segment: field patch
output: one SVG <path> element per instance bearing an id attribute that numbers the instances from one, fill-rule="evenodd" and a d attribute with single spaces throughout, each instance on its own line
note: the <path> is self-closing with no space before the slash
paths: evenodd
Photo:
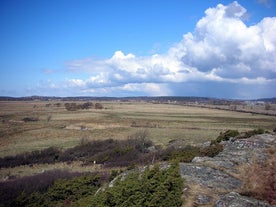
<path id="1" fill-rule="evenodd" d="M 100 124 L 85 123 L 81 123 L 79 124 L 72 124 L 65 127 L 65 129 L 74 130 L 93 130 L 100 129 L 102 130 L 112 128 L 117 128 L 122 127 L 121 125 L 117 124 L 104 124 L 106 125 Z"/>

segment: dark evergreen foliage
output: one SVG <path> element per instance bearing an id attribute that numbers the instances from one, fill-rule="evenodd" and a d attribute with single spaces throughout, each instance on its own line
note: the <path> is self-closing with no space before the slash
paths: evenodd
<path id="1" fill-rule="evenodd" d="M 221 132 L 219 136 L 218 136 L 214 142 L 215 143 L 219 143 L 223 141 L 228 141 L 231 137 L 235 137 L 239 135 L 239 132 L 236 130 L 228 130 L 224 132 Z"/>
<path id="2" fill-rule="evenodd" d="M 76 177 L 72 179 L 61 179 L 56 181 L 53 186 L 48 189 L 45 193 L 34 192 L 30 195 L 25 194 L 24 192 L 14 201 L 12 206 L 16 207 L 19 206 L 29 207 L 46 206 L 44 207 L 53 206 L 62 206 L 63 203 L 69 202 L 75 202 L 81 198 L 89 195 L 93 195 L 100 186 L 101 185 L 100 181 L 100 177 L 97 175 L 91 174 L 93 175 L 88 175 L 84 176 Z"/>
<path id="3" fill-rule="evenodd" d="M 108 207 L 112 206 L 121 207 L 126 207 L 130 206 L 135 207 L 142 207 L 140 206 L 149 207 L 168 207 L 166 206 L 175 207 L 179 207 L 182 205 L 183 199 L 181 198 L 182 194 L 183 185 L 183 181 L 179 173 L 179 169 L 177 163 L 165 170 L 163 170 L 157 165 L 154 166 L 153 169 L 146 168 L 142 175 L 137 171 L 129 175 L 122 181 L 117 181 L 114 186 L 98 193 L 93 198 L 90 205 L 92 207 Z"/>

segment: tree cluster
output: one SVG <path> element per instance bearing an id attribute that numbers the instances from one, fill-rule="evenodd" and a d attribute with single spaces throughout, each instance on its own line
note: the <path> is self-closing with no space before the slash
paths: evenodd
<path id="1" fill-rule="evenodd" d="M 74 111 L 88 109 L 94 108 L 97 109 L 102 109 L 104 108 L 102 104 L 100 103 L 95 103 L 95 105 L 91 102 L 86 102 L 82 104 L 78 104 L 73 102 L 74 103 L 65 103 L 64 105 L 66 109 L 66 110 L 70 111 Z"/>

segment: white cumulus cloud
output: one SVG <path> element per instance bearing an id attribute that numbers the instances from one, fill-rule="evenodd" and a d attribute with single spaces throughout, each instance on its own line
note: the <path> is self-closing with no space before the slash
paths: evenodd
<path id="1" fill-rule="evenodd" d="M 195 67 L 200 71 L 210 71 L 216 68 L 219 75 L 223 77 L 235 77 L 244 76 L 255 77 L 263 74 L 266 78 L 270 78 L 268 74 L 271 72 L 276 73 L 276 52 L 275 48 L 276 42 L 276 18 L 265 18 L 259 23 L 249 27 L 243 22 L 242 17 L 247 11 L 235 1 L 231 5 L 225 6 L 220 4 L 215 8 L 206 9 L 206 16 L 199 20 L 196 26 L 194 33 L 189 33 L 184 36 L 182 41 L 176 48 L 172 48 L 174 53 L 181 53 L 183 62 L 193 67 Z"/>
<path id="2" fill-rule="evenodd" d="M 250 84 L 255 87 L 262 84 L 262 90 L 272 90 L 271 87 L 276 85 L 276 17 L 266 17 L 255 25 L 247 26 L 245 22 L 247 15 L 247 10 L 235 1 L 228 5 L 218 4 L 216 7 L 207 9 L 204 16 L 196 24 L 194 31 L 183 35 L 183 39 L 172 47 L 164 54 L 156 54 L 149 56 L 142 56 L 138 57 L 131 53 L 125 54 L 121 51 L 115 51 L 112 57 L 105 59 L 96 59 L 90 58 L 75 60 L 65 64 L 70 72 L 81 73 L 87 73 L 87 80 L 75 79 L 70 79 L 65 82 L 65 87 L 78 87 L 85 92 L 92 92 L 99 91 L 103 93 L 102 95 L 116 95 L 116 90 L 122 94 L 127 93 L 138 92 L 145 95 L 187 95 L 181 93 L 179 89 L 175 92 L 173 86 L 176 84 L 183 84 L 191 82 L 195 85 L 198 83 L 199 87 L 208 87 L 208 83 L 233 84 Z M 233 97 L 234 92 L 230 93 Z M 272 96 L 276 94 L 271 92 Z M 253 95 L 249 93 L 248 97 Z"/>

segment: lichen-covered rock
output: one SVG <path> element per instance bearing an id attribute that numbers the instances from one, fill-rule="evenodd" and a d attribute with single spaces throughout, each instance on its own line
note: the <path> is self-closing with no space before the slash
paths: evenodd
<path id="1" fill-rule="evenodd" d="M 267 203 L 257 200 L 256 199 L 244 196 L 242 196 L 239 194 L 234 192 L 230 192 L 230 193 L 220 196 L 216 202 L 214 206 L 215 207 L 274 207 Z"/>
<path id="2" fill-rule="evenodd" d="M 195 157 L 192 161 L 192 163 L 180 163 L 180 170 L 182 176 L 186 181 L 189 186 L 198 185 L 202 188 L 197 192 L 193 191 L 192 194 L 194 204 L 199 205 L 211 205 L 207 203 L 203 204 L 200 202 L 206 199 L 201 199 L 202 191 L 208 194 L 205 196 L 214 197 L 221 195 L 215 204 L 215 207 L 269 207 L 270 205 L 252 198 L 245 197 L 233 192 L 228 193 L 235 190 L 239 190 L 243 182 L 237 178 L 240 172 L 238 167 L 252 163 L 257 160 L 260 161 L 267 159 L 267 148 L 276 146 L 276 134 L 262 134 L 260 135 L 256 135 L 249 138 L 239 139 L 235 139 L 233 138 L 227 141 L 222 142 L 223 147 L 223 151 L 214 157 Z"/>
<path id="3" fill-rule="evenodd" d="M 269 147 L 276 144 L 276 136 L 269 134 L 264 134 L 262 135 L 256 135 L 246 139 L 240 139 L 234 140 L 230 139 L 229 141 L 222 142 L 223 146 L 223 151 L 213 158 L 209 157 L 195 157 L 192 162 L 197 164 L 201 163 L 202 164 L 214 166 L 217 168 L 223 168 L 225 172 L 232 173 L 236 173 L 235 167 L 239 165 L 247 163 L 251 163 L 254 159 L 265 160 L 265 151 L 266 147 Z"/>
<path id="4" fill-rule="evenodd" d="M 200 185 L 204 187 L 213 188 L 217 189 L 217 188 L 229 190 L 232 190 L 240 187 L 241 183 L 239 180 L 221 171 L 207 166 L 191 164 L 189 163 L 180 163 L 180 171 L 182 176 L 185 180 L 189 182 L 193 182 Z"/>

